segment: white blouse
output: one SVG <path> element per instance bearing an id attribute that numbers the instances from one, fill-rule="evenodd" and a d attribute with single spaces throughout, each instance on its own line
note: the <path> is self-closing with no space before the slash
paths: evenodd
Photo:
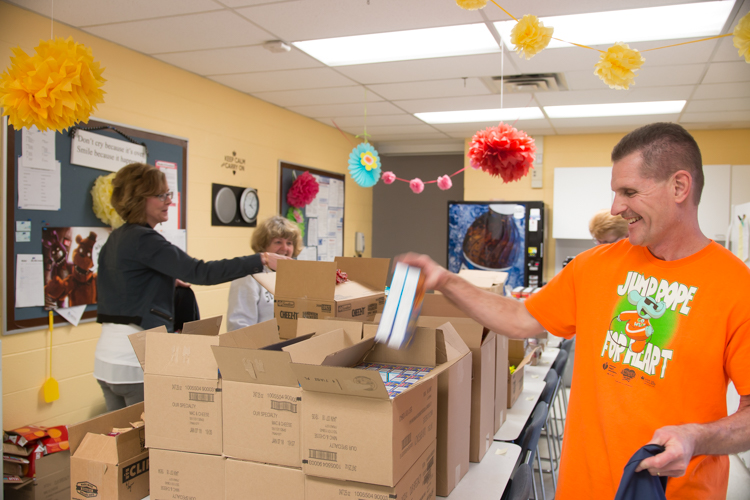
<path id="1" fill-rule="evenodd" d="M 249 275 L 231 282 L 228 300 L 227 323 L 227 331 L 232 331 L 244 327 L 270 320 L 274 318 L 274 296 L 259 284 L 252 276 Z"/>
<path id="2" fill-rule="evenodd" d="M 102 333 L 96 347 L 95 355 L 94 378 L 112 384 L 126 384 L 143 383 L 143 371 L 127 335 L 144 330 L 135 324 L 126 324 L 102 323 Z"/>

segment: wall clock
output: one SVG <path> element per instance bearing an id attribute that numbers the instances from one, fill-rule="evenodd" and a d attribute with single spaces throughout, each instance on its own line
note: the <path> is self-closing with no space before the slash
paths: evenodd
<path id="1" fill-rule="evenodd" d="M 256 189 L 251 188 L 218 184 L 212 184 L 212 226 L 256 227 L 259 210 L 259 197 Z"/>

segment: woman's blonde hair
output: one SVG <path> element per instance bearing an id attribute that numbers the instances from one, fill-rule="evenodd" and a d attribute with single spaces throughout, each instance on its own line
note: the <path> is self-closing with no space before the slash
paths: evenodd
<path id="1" fill-rule="evenodd" d="M 132 163 L 119 170 L 112 182 L 113 188 L 111 203 L 116 212 L 128 223 L 137 224 L 146 224 L 146 201 L 148 197 L 161 195 L 167 188 L 166 178 L 163 172 L 151 165 L 140 163 Z"/>
<path id="2" fill-rule="evenodd" d="M 294 246 L 293 257 L 296 257 L 301 251 L 303 247 L 301 233 L 299 227 L 287 219 L 280 216 L 273 216 L 260 223 L 253 234 L 251 241 L 251 247 L 255 253 L 259 253 L 264 252 L 274 238 L 283 238 L 292 241 Z"/>
<path id="3" fill-rule="evenodd" d="M 613 217 L 608 209 L 603 209 L 595 214 L 590 221 L 589 228 L 592 237 L 598 241 L 603 241 L 609 235 L 615 236 L 619 240 L 628 235 L 628 228 L 627 221 L 619 215 Z"/>

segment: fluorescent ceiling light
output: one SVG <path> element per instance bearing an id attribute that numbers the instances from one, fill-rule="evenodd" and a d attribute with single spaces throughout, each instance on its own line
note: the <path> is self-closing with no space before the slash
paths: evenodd
<path id="1" fill-rule="evenodd" d="M 696 3 L 583 14 L 546 17 L 539 18 L 548 27 L 554 27 L 553 37 L 570 42 L 586 45 L 609 45 L 619 42 L 632 42 L 714 36 L 720 34 L 727 20 L 735 0 L 722 0 Z M 507 47 L 514 49 L 510 41 L 510 33 L 516 21 L 504 21 L 494 23 Z M 552 39 L 547 48 L 571 47 L 572 45 Z"/>
<path id="2" fill-rule="evenodd" d="M 594 117 L 623 116 L 670 114 L 680 113 L 686 102 L 684 99 L 677 101 L 665 101 L 597 104 L 577 105 L 545 106 L 544 110 L 548 117 L 553 118 L 571 118 Z"/>
<path id="3" fill-rule="evenodd" d="M 471 110 L 436 112 L 415 113 L 414 116 L 427 123 L 432 124 L 467 123 L 480 122 L 493 122 L 536 119 L 542 119 L 544 116 L 538 107 L 526 107 L 524 108 L 514 108 Z"/>
<path id="4" fill-rule="evenodd" d="M 498 44 L 486 26 L 481 24 L 475 24 L 403 31 L 294 42 L 293 45 L 318 60 L 329 66 L 338 66 L 443 57 L 493 53 L 501 51 Z"/>

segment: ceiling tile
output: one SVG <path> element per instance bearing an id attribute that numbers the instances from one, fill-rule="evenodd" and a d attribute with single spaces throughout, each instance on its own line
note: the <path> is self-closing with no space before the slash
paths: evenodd
<path id="1" fill-rule="evenodd" d="M 395 134 L 404 135 L 429 134 L 442 132 L 426 124 L 419 124 L 417 125 L 383 126 L 367 126 L 367 133 L 374 137 L 379 137 L 383 135 L 391 135 Z M 340 127 L 345 131 L 355 135 L 362 134 L 365 130 L 361 127 L 351 126 L 349 127 Z"/>
<path id="2" fill-rule="evenodd" d="M 297 49 L 286 53 L 273 53 L 258 45 L 249 47 L 242 47 L 205 50 L 154 55 L 154 57 L 163 61 L 204 76 L 291 69 L 323 66 Z"/>
<path id="3" fill-rule="evenodd" d="M 336 69 L 359 83 L 370 84 L 436 80 L 469 77 L 477 77 L 501 75 L 501 54 L 486 54 L 470 56 L 439 58 L 346 66 L 341 66 Z M 512 74 L 507 58 L 506 52 L 506 74 Z"/>
<path id="4" fill-rule="evenodd" d="M 353 81 L 341 75 L 332 69 L 323 67 L 323 68 L 300 69 L 283 71 L 272 71 L 212 76 L 211 79 L 215 81 L 244 92 L 251 93 L 256 92 L 334 87 L 354 85 Z M 282 54 L 270 54 L 275 57 Z"/>
<path id="5" fill-rule="evenodd" d="M 400 100 L 425 98 L 454 97 L 477 95 L 487 95 L 491 93 L 479 78 L 456 78 L 448 80 L 440 80 L 373 85 L 369 85 L 368 88 L 389 100 Z"/>
<path id="6" fill-rule="evenodd" d="M 247 18 L 265 27 L 282 39 L 292 42 L 297 41 L 393 31 L 483 22 L 482 18 L 478 12 L 465 11 L 449 0 L 373 0 L 369 4 L 364 0 L 302 0 L 294 2 L 275 3 L 236 10 Z"/>
<path id="7" fill-rule="evenodd" d="M 699 113 L 706 112 L 710 113 L 728 111 L 750 111 L 750 97 L 746 98 L 717 99 L 695 100 L 691 100 L 687 105 L 684 111 L 683 117 L 689 113 Z M 750 116 L 750 114 L 745 114 Z"/>
<path id="8" fill-rule="evenodd" d="M 423 122 L 412 115 L 404 113 L 396 115 L 379 115 L 371 116 L 369 112 L 365 120 L 364 115 L 356 116 L 341 117 L 335 119 L 337 125 L 341 127 L 354 127 L 363 128 L 366 122 L 367 126 L 406 125 L 412 125 L 425 124 Z M 329 117 L 318 120 L 328 125 L 332 125 Z"/>
<path id="9" fill-rule="evenodd" d="M 421 99 L 398 101 L 393 102 L 410 113 L 441 111 L 450 111 L 484 109 L 492 109 L 501 108 L 501 96 L 498 94 L 483 96 L 453 97 L 431 99 Z M 503 108 L 514 108 L 530 106 L 535 107 L 530 94 L 510 94 L 503 97 Z"/>
<path id="10" fill-rule="evenodd" d="M 87 26 L 110 23 L 115 23 L 175 15 L 179 15 L 224 9 L 221 5 L 211 0 L 161 0 L 157 1 L 149 0 L 67 0 L 54 3 L 50 0 L 8 0 L 9 2 L 38 13 L 49 18 L 52 14 L 55 20 L 76 27 Z"/>
<path id="11" fill-rule="evenodd" d="M 722 83 L 745 82 L 750 81 L 750 65 L 743 60 L 739 60 L 735 62 L 722 62 L 710 64 L 703 83 Z"/>
<path id="12" fill-rule="evenodd" d="M 136 21 L 88 27 L 85 31 L 140 52 L 148 54 L 209 49 L 225 47 L 233 47 L 259 44 L 273 38 L 269 33 L 259 28 L 245 19 L 229 11 L 216 12 L 170 17 L 150 20 Z"/>
<path id="13" fill-rule="evenodd" d="M 662 86 L 698 85 L 706 69 L 706 64 L 693 64 L 691 65 L 659 66 L 643 67 L 637 74 L 633 88 L 638 88 Z M 564 73 L 569 90 L 584 90 L 588 89 L 597 90 L 609 87 L 592 71 L 568 71 Z"/>
<path id="14" fill-rule="evenodd" d="M 457 123 L 453 124 L 438 124 L 432 125 L 437 129 L 444 132 L 452 134 L 458 133 L 462 133 L 467 137 L 473 136 L 477 131 L 482 130 L 488 127 L 494 127 L 498 125 L 497 121 L 492 122 Z M 525 131 L 529 128 L 550 128 L 550 124 L 547 119 L 536 119 L 534 120 L 519 120 L 511 124 L 517 129 Z"/>
<path id="15" fill-rule="evenodd" d="M 688 100 L 695 86 L 676 86 L 672 87 L 632 88 L 628 90 L 613 90 L 606 87 L 598 90 L 537 93 L 535 98 L 543 106 L 614 103 L 629 102 L 642 102 L 668 100 Z"/>
<path id="16" fill-rule="evenodd" d="M 359 116 L 364 116 L 364 106 L 360 103 L 347 104 L 315 105 L 290 107 L 289 110 L 312 118 L 331 118 Z M 368 103 L 367 110 L 368 117 L 372 115 L 390 115 L 397 114 L 404 111 L 388 102 L 381 102 Z"/>
<path id="17" fill-rule="evenodd" d="M 369 105 L 374 102 L 382 101 L 381 97 L 376 96 L 371 93 L 365 93 L 365 89 L 361 86 L 344 87 L 270 92 L 261 92 L 252 94 L 256 97 L 283 107 L 302 106 L 314 103 L 318 105 L 353 103 L 363 103 L 360 107 L 364 110 L 365 104 Z"/>
<path id="18" fill-rule="evenodd" d="M 228 7 L 234 8 L 267 4 L 280 3 L 291 3 L 297 0 L 220 0 L 222 4 L 226 5 Z"/>
<path id="19" fill-rule="evenodd" d="M 637 8 L 687 3 L 691 0 L 629 0 L 626 8 L 621 0 L 576 0 L 575 2 L 539 1 L 531 3 L 526 0 L 504 0 L 501 4 L 507 11 L 519 18 L 525 14 L 533 14 L 539 17 L 543 17 L 594 12 L 601 12 Z M 483 11 L 491 21 L 505 21 L 509 19 L 504 12 L 492 4 L 488 4 Z"/>
<path id="20" fill-rule="evenodd" d="M 706 99 L 727 98 L 750 97 L 750 85 L 738 82 L 738 83 L 704 84 L 698 86 L 693 98 L 694 99 Z"/>
<path id="21" fill-rule="evenodd" d="M 693 113 L 684 113 L 680 121 L 681 124 L 695 123 L 722 122 L 742 122 L 750 125 L 750 114 L 746 111 L 723 111 L 721 112 Z"/>
<path id="22" fill-rule="evenodd" d="M 566 128 L 587 127 L 622 127 L 625 129 L 633 129 L 637 127 L 657 122 L 678 122 L 679 114 L 665 114 L 663 115 L 647 115 L 631 116 L 609 117 L 577 118 L 565 118 L 551 119 L 552 124 L 559 133 L 565 133 Z"/>
<path id="23" fill-rule="evenodd" d="M 390 141 L 414 141 L 438 139 L 445 139 L 450 138 L 449 136 L 440 132 L 433 132 L 435 133 L 403 135 L 405 134 L 385 134 L 372 138 L 373 142 Z"/>
<path id="24" fill-rule="evenodd" d="M 733 37 L 730 36 L 721 40 L 719 43 L 719 48 L 713 58 L 713 62 L 734 62 L 743 60 L 739 54 L 739 50 L 733 46 Z"/>

